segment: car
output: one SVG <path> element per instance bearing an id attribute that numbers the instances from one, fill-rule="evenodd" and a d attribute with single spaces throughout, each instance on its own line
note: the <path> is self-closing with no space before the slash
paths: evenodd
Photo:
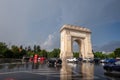
<path id="1" fill-rule="evenodd" d="M 47 65 L 50 66 L 54 66 L 55 62 L 56 62 L 56 58 L 51 58 L 47 60 Z"/>
<path id="2" fill-rule="evenodd" d="M 106 58 L 105 59 L 101 59 L 100 62 L 103 63 L 108 63 L 110 59 Z"/>
<path id="3" fill-rule="evenodd" d="M 102 63 L 114 63 L 118 60 L 112 58 L 110 59 L 103 59 L 99 61 Z"/>
<path id="4" fill-rule="evenodd" d="M 62 61 L 59 57 L 57 60 L 56 58 L 55 65 L 56 66 L 61 66 L 62 62 Z"/>
<path id="5" fill-rule="evenodd" d="M 116 59 L 108 59 L 104 62 L 107 63 L 115 63 L 116 61 Z"/>
<path id="6" fill-rule="evenodd" d="M 30 57 L 26 57 L 26 56 L 22 58 L 22 62 L 29 62 Z"/>
<path id="7" fill-rule="evenodd" d="M 101 58 L 100 63 L 105 63 L 105 60 L 107 59 L 102 59 Z"/>
<path id="8" fill-rule="evenodd" d="M 79 60 L 75 58 L 69 58 L 65 60 L 68 62 L 77 62 Z"/>
<path id="9" fill-rule="evenodd" d="M 80 61 L 84 60 L 81 58 L 76 59 L 79 61 Z"/>
<path id="10" fill-rule="evenodd" d="M 107 71 L 108 72 L 110 72 L 115 71 L 120 72 L 120 61 L 116 61 L 115 63 L 111 64 L 105 64 L 103 67 L 103 69 Z"/>
<path id="11" fill-rule="evenodd" d="M 84 57 L 83 62 L 90 62 L 91 63 L 95 61 L 91 58 L 85 58 Z"/>
<path id="12" fill-rule="evenodd" d="M 62 60 L 59 58 L 50 58 L 49 60 L 48 58 L 47 65 L 50 67 L 55 67 L 63 65 L 62 64 Z"/>
<path id="13" fill-rule="evenodd" d="M 94 58 L 94 63 L 99 63 L 100 62 L 100 58 Z"/>

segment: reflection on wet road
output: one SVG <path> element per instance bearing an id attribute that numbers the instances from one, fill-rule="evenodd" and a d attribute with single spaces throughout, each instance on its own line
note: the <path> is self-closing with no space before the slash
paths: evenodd
<path id="1" fill-rule="evenodd" d="M 63 65 L 61 71 L 61 80 L 69 80 L 76 79 L 74 80 L 85 79 L 94 79 L 94 64 L 86 63 L 78 63 L 80 64 L 72 63 L 63 63 Z"/>
<path id="2" fill-rule="evenodd" d="M 31 63 L 27 62 L 29 63 L 10 63 L 0 64 L 0 80 L 102 80 L 100 79 L 104 80 L 119 79 L 120 79 L 120 77 L 118 78 L 114 77 L 112 73 L 110 74 L 111 73 L 106 73 L 103 69 L 102 65 L 101 64 L 87 63 L 81 63 L 83 62 L 75 63 L 70 63 L 64 62 L 62 63 L 62 67 L 48 67 L 46 63 Z M 117 73 L 118 75 L 120 74 L 118 73 Z M 12 79 L 7 79 L 10 78 Z"/>

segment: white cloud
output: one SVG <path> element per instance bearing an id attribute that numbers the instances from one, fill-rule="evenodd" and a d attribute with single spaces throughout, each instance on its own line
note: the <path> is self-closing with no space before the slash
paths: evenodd
<path id="1" fill-rule="evenodd" d="M 55 36 L 50 34 L 48 37 L 48 38 L 44 43 L 43 45 L 46 46 L 52 46 L 53 42 L 52 41 L 54 37 Z"/>
<path id="2" fill-rule="evenodd" d="M 41 44 L 41 47 L 44 49 L 49 50 L 53 50 L 51 49 L 55 48 L 59 47 L 59 43 L 58 40 L 59 42 L 58 38 L 59 40 L 58 36 L 59 37 L 55 31 L 53 34 L 49 34 L 46 40 L 46 41 L 43 42 L 43 44 Z"/>

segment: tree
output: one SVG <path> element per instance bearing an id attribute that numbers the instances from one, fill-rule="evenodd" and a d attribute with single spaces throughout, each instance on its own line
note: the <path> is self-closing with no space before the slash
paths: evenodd
<path id="1" fill-rule="evenodd" d="M 34 45 L 34 50 L 33 50 L 35 54 L 37 51 L 37 47 L 38 46 Z"/>
<path id="2" fill-rule="evenodd" d="M 28 46 L 28 51 L 32 51 L 30 46 Z"/>
<path id="3" fill-rule="evenodd" d="M 120 57 L 120 48 L 116 48 L 118 49 L 115 49 L 114 53 L 115 55 L 115 57 Z"/>
<path id="4" fill-rule="evenodd" d="M 13 45 L 11 48 L 11 49 L 14 54 L 14 58 L 19 58 L 19 52 L 20 54 L 19 49 L 17 46 Z"/>
<path id="5" fill-rule="evenodd" d="M 21 44 L 20 47 L 21 51 L 23 48 L 23 46 Z"/>
<path id="6" fill-rule="evenodd" d="M 50 56 L 53 57 L 59 57 L 60 53 L 60 49 L 56 49 L 56 47 L 51 53 L 50 51 Z"/>
<path id="7" fill-rule="evenodd" d="M 19 58 L 21 58 L 25 55 L 27 55 L 27 54 L 26 50 L 22 49 L 19 54 Z"/>
<path id="8" fill-rule="evenodd" d="M 45 50 L 41 50 L 40 54 L 39 55 L 43 57 L 46 57 L 47 59 L 47 51 Z"/>
<path id="9" fill-rule="evenodd" d="M 32 50 L 36 53 L 39 53 L 41 50 L 39 45 L 34 45 L 34 50 Z"/>
<path id="10" fill-rule="evenodd" d="M 95 58 L 107 58 L 107 55 L 103 54 L 101 53 L 103 52 L 95 52 L 94 55 Z"/>
<path id="11" fill-rule="evenodd" d="M 107 55 L 109 56 L 107 57 L 111 58 L 115 58 L 115 53 L 113 52 Z"/>
<path id="12" fill-rule="evenodd" d="M 36 50 L 37 48 L 37 52 L 40 52 L 41 50 L 40 46 L 38 44 Z"/>
<path id="13" fill-rule="evenodd" d="M 0 56 L 3 56 L 4 54 L 8 49 L 6 44 L 2 42 L 0 42 Z"/>
<path id="14" fill-rule="evenodd" d="M 4 54 L 2 55 L 6 58 L 13 58 L 14 56 L 13 52 L 10 50 L 6 50 Z"/>
<path id="15" fill-rule="evenodd" d="M 78 52 L 74 52 L 73 55 L 74 57 L 79 58 L 79 53 Z"/>
<path id="16" fill-rule="evenodd" d="M 32 51 L 27 51 L 27 56 L 32 57 L 34 56 L 34 52 Z"/>

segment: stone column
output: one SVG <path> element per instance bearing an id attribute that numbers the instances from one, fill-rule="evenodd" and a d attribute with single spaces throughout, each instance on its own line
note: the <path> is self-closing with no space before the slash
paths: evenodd
<path id="1" fill-rule="evenodd" d="M 87 34 L 87 41 L 88 45 L 87 43 L 88 49 L 87 53 L 89 58 L 94 58 L 94 56 L 92 52 L 92 49 L 91 38 L 90 34 Z"/>
<path id="2" fill-rule="evenodd" d="M 88 48 L 89 48 L 88 44 L 88 40 L 87 35 L 84 40 L 84 47 L 85 45 L 84 50 L 85 57 L 83 58 L 88 58 Z"/>
<path id="3" fill-rule="evenodd" d="M 85 53 L 85 46 L 84 39 L 81 39 L 81 48 L 80 48 L 83 60 L 86 56 Z"/>
<path id="4" fill-rule="evenodd" d="M 68 58 L 73 57 L 73 55 L 72 48 L 73 50 L 72 45 L 72 38 L 70 34 L 69 35 L 68 31 L 63 32 L 65 31 L 63 31 L 61 34 L 61 51 L 60 56 L 61 60 L 63 58 Z"/>
<path id="5" fill-rule="evenodd" d="M 66 58 L 74 57 L 73 56 L 73 51 L 72 53 L 73 48 L 72 43 L 73 43 L 71 35 L 67 35 L 66 38 L 67 38 L 66 41 L 66 51 L 65 49 L 67 56 L 66 54 Z"/>

